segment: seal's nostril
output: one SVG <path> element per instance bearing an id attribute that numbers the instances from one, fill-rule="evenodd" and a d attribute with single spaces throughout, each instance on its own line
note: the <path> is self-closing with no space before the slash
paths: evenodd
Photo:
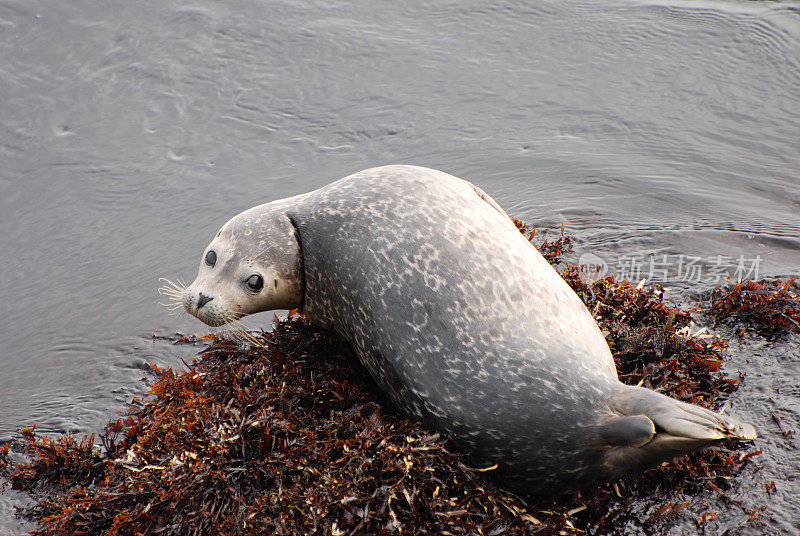
<path id="1" fill-rule="evenodd" d="M 198 310 L 204 306 L 206 304 L 214 298 L 205 295 L 199 292 L 197 307 Z"/>

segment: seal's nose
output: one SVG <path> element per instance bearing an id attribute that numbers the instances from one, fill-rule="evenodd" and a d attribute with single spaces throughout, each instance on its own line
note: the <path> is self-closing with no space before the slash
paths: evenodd
<path id="1" fill-rule="evenodd" d="M 201 308 L 206 304 L 214 298 L 205 295 L 201 293 L 199 293 L 197 305 L 197 309 L 199 310 Z"/>

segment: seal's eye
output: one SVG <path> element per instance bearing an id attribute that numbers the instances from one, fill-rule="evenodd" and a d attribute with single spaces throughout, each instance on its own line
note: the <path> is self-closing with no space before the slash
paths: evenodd
<path id="1" fill-rule="evenodd" d="M 208 265 L 212 267 L 214 266 L 217 260 L 217 256 L 214 250 L 209 250 L 206 255 L 205 258 L 205 263 Z"/>
<path id="2" fill-rule="evenodd" d="M 247 286 L 251 291 L 255 292 L 259 292 L 263 287 L 264 281 L 261 275 L 255 274 L 248 278 L 245 282 Z"/>

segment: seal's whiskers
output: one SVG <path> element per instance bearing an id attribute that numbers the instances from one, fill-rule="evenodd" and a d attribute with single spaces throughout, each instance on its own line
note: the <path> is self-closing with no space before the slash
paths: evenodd
<path id="1" fill-rule="evenodd" d="M 167 308 L 170 312 L 170 314 L 174 314 L 183 308 L 183 293 L 186 287 L 185 283 L 180 280 L 176 283 L 163 277 L 158 279 L 165 284 L 158 288 L 158 294 L 167 298 L 167 303 L 157 302 L 161 305 Z"/>
<path id="2" fill-rule="evenodd" d="M 256 336 L 251 333 L 249 328 L 243 323 L 237 319 L 233 319 L 228 324 L 226 329 L 220 331 L 219 334 L 232 340 L 240 344 L 249 344 L 259 348 L 264 348 L 265 344 L 259 340 Z"/>
<path id="3" fill-rule="evenodd" d="M 165 303 L 161 302 L 158 302 L 158 304 L 166 308 L 170 311 L 170 314 L 177 312 L 183 308 L 183 307 L 182 303 L 178 302 L 169 302 Z"/>
<path id="4" fill-rule="evenodd" d="M 158 288 L 159 294 L 179 294 L 183 292 L 187 285 L 180 280 L 176 283 L 166 278 L 160 277 L 159 280 L 165 284 Z"/>

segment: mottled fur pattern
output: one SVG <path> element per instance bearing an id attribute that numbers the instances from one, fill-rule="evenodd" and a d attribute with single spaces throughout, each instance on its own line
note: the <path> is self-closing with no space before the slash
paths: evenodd
<path id="1" fill-rule="evenodd" d="M 226 249 L 227 260 L 212 268 L 202 266 L 198 280 L 186 289 L 185 309 L 206 321 L 195 297 L 202 291 L 221 310 L 214 318 L 237 317 L 260 310 L 301 307 L 311 320 L 346 337 L 380 387 L 400 410 L 435 430 L 453 434 L 478 464 L 498 464 L 497 477 L 528 494 L 549 494 L 590 487 L 652 465 L 725 436 L 754 437 L 753 428 L 643 389 L 628 387 L 619 382 L 608 345 L 588 309 L 489 196 L 470 183 L 439 171 L 411 166 L 388 166 L 359 172 L 313 192 L 253 208 L 230 220 L 209 248 Z M 247 303 L 247 294 L 233 288 L 254 269 L 277 281 L 270 298 L 252 297 L 259 304 Z"/>

